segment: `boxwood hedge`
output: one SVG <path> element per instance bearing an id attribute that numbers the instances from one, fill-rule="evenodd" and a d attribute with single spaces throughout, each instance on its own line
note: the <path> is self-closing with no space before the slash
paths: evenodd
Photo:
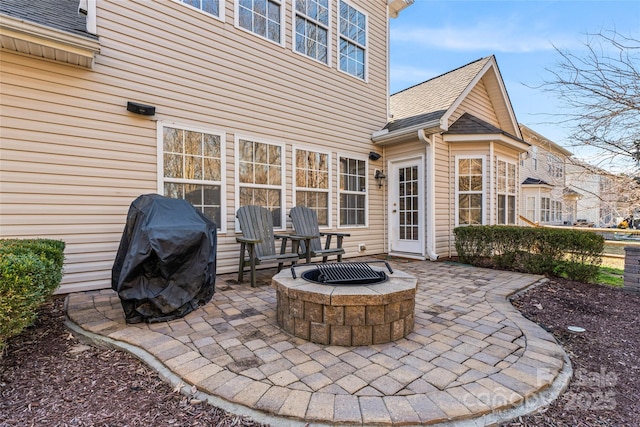
<path id="1" fill-rule="evenodd" d="M 13 239 L 9 240 L 0 240 L 0 351 L 7 339 L 18 334 L 35 320 L 37 308 L 52 294 L 59 285 L 62 277 L 63 255 L 65 245 L 62 241 L 43 239 Z"/>
<path id="2" fill-rule="evenodd" d="M 577 281 L 591 282 L 597 278 L 604 248 L 604 238 L 592 232 L 557 228 L 541 228 L 510 226 L 470 226 L 454 228 L 456 250 L 461 262 L 479 266 L 508 269 L 530 273 L 570 278 Z"/>

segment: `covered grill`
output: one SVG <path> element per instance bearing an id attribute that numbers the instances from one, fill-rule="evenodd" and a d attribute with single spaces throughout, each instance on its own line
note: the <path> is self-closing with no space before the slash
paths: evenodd
<path id="1" fill-rule="evenodd" d="M 315 269 L 308 270 L 301 274 L 303 279 L 311 282 L 330 285 L 362 285 L 382 283 L 388 280 L 388 277 L 384 271 L 380 270 L 374 270 L 368 263 L 362 262 L 343 262 L 345 263 L 317 264 Z M 394 273 L 388 263 L 384 262 L 390 274 Z M 295 267 L 292 267 L 292 276 L 296 278 Z"/>
<path id="2" fill-rule="evenodd" d="M 119 295 L 127 323 L 166 321 L 181 317 L 210 301 L 214 293 L 216 269 L 216 225 L 185 200 L 169 198 L 155 194 L 141 195 L 131 204 L 119 247 L 112 270 L 112 287 Z"/>

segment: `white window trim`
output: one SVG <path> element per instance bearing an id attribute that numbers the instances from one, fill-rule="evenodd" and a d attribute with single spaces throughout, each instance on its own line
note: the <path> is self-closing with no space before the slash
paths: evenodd
<path id="1" fill-rule="evenodd" d="M 498 216 L 499 210 L 498 196 L 503 195 L 507 196 L 507 201 L 509 196 L 515 196 L 514 202 L 515 220 L 513 224 L 509 223 L 507 218 L 504 218 L 504 223 L 501 225 L 516 225 L 518 222 L 518 208 L 517 208 L 519 200 L 518 189 L 518 176 L 519 178 L 518 162 L 508 158 L 498 156 L 496 159 L 496 164 L 495 171 L 496 175 L 495 179 L 496 185 L 495 189 L 496 193 L 496 203 L 495 207 L 496 215 L 496 224 L 501 224 Z M 498 187 L 499 171 L 498 162 L 504 162 L 506 165 L 506 192 L 501 192 Z M 509 185 L 508 180 L 509 177 L 508 168 L 509 163 L 510 164 L 515 166 L 514 176 L 515 184 L 515 189 L 514 193 L 511 193 L 507 190 Z M 505 214 L 508 217 L 508 209 L 505 209 Z"/>
<path id="2" fill-rule="evenodd" d="M 486 155 L 481 154 L 475 155 L 458 155 L 454 156 L 455 170 L 454 174 L 455 184 L 454 224 L 455 227 L 460 226 L 459 221 L 459 193 L 460 195 L 459 186 L 459 160 L 466 159 L 480 159 L 482 163 L 483 178 L 482 201 L 482 221 L 481 225 L 486 225 L 487 210 L 487 202 L 486 198 L 487 186 Z M 469 226 L 471 225 L 465 224 L 463 226 Z"/>
<path id="3" fill-rule="evenodd" d="M 220 153 L 221 171 L 220 190 L 221 194 L 220 199 L 220 212 L 221 224 L 217 224 L 219 228 L 218 233 L 223 235 L 227 231 L 226 208 L 226 175 L 225 171 L 226 159 L 226 132 L 212 128 L 202 128 L 174 122 L 162 121 L 157 121 L 157 193 L 164 196 L 164 154 L 163 127 L 170 127 L 179 129 L 216 135 L 220 137 Z M 179 182 L 201 184 L 208 181 L 200 180 L 179 180 Z"/>
<path id="4" fill-rule="evenodd" d="M 338 72 L 342 73 L 362 82 L 368 83 L 369 73 L 369 61 L 370 39 L 369 33 L 370 21 L 368 13 L 353 5 L 350 1 L 342 0 L 336 0 L 336 31 L 337 35 L 336 40 L 336 68 Z M 366 22 L 366 28 L 365 35 L 367 44 L 364 46 L 365 54 L 364 62 L 365 72 L 364 80 L 361 78 L 341 69 L 340 66 L 340 41 L 341 37 L 340 28 L 340 2 L 343 2 L 352 7 L 365 16 Z M 352 42 L 350 39 L 346 39 Z"/>
<path id="5" fill-rule="evenodd" d="M 262 39 L 285 48 L 286 44 L 285 38 L 286 30 L 285 32 L 286 23 L 285 18 L 286 0 L 273 0 L 280 3 L 280 41 L 279 43 L 270 39 L 267 37 L 258 34 L 239 25 L 239 6 L 239 0 L 236 0 L 234 4 L 234 26 L 238 29 L 247 33 L 255 36 Z"/>
<path id="6" fill-rule="evenodd" d="M 326 190 L 318 189 L 312 189 L 305 187 L 297 187 L 296 182 L 296 168 L 297 170 L 296 161 L 297 151 L 310 151 L 328 155 L 328 177 L 329 185 L 326 191 L 328 195 L 328 224 L 319 226 L 320 229 L 327 230 L 332 228 L 332 220 L 333 216 L 332 205 L 333 167 L 334 169 L 332 152 L 316 148 L 318 147 L 303 145 L 296 145 L 292 147 L 291 171 L 292 183 L 292 203 L 294 207 L 296 204 L 296 195 L 298 188 L 302 191 L 311 191 L 316 190 L 323 193 Z"/>
<path id="7" fill-rule="evenodd" d="M 369 164 L 368 157 L 360 155 L 339 153 L 337 155 L 337 176 L 336 183 L 337 205 L 337 225 L 338 229 L 360 229 L 369 227 Z M 365 194 L 365 225 L 340 225 L 340 203 L 341 199 L 340 196 L 342 193 L 340 189 L 340 179 L 341 175 L 340 168 L 340 161 L 342 158 L 358 160 L 365 162 L 365 193 L 359 192 L 358 194 Z M 355 192 L 345 191 L 345 194 L 356 194 Z"/>
<path id="8" fill-rule="evenodd" d="M 235 208 L 236 212 L 240 205 L 240 194 L 239 190 L 241 184 L 239 178 L 239 141 L 244 140 L 278 146 L 281 148 L 281 186 L 280 184 L 282 205 L 281 212 L 281 222 L 282 226 L 279 229 L 274 226 L 274 230 L 281 231 L 285 231 L 287 226 L 286 215 L 286 210 L 287 206 L 286 201 L 286 165 L 287 167 L 285 144 L 261 138 L 256 138 L 251 136 L 235 134 L 234 143 L 234 153 L 235 159 L 234 172 L 236 177 L 234 186 Z M 241 233 L 240 225 L 234 213 L 235 229 L 235 233 Z M 256 188 L 273 188 L 274 186 L 255 184 L 251 185 Z"/>
<path id="9" fill-rule="evenodd" d="M 193 6 L 180 0 L 171 0 L 189 8 L 205 15 L 224 22 L 225 20 L 225 12 L 226 6 L 225 4 L 226 0 L 219 0 L 219 16 L 216 16 Z"/>
<path id="10" fill-rule="evenodd" d="M 292 44 L 291 49 L 293 53 L 300 55 L 306 58 L 328 67 L 332 67 L 332 33 L 333 29 L 332 20 L 333 11 L 332 4 L 333 0 L 328 0 L 329 16 L 328 26 L 327 29 L 328 33 L 327 52 L 327 62 L 326 64 L 301 52 L 296 51 L 296 13 L 295 4 L 296 0 L 291 0 L 292 21 L 291 30 Z"/>

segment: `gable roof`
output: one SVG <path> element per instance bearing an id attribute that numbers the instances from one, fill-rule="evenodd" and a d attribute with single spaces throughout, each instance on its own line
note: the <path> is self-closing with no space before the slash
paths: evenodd
<path id="1" fill-rule="evenodd" d="M 373 135 L 374 142 L 385 140 L 398 139 L 403 135 L 419 129 L 429 129 L 435 132 L 449 130 L 451 116 L 474 88 L 482 80 L 487 88 L 487 92 L 501 128 L 500 133 L 511 136 L 515 134 L 515 139 L 521 142 L 521 133 L 494 56 L 492 55 L 475 61 L 456 69 L 396 93 L 390 97 L 390 111 L 393 119 L 380 131 Z"/>
<path id="2" fill-rule="evenodd" d="M 476 61 L 396 93 L 390 97 L 390 107 L 393 118 L 385 128 L 391 131 L 402 129 L 410 126 L 441 119 L 444 115 L 461 95 L 486 64 L 490 57 L 477 60 Z"/>

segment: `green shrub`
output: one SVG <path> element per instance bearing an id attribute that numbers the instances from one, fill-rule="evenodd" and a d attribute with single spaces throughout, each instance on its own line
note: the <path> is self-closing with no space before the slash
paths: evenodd
<path id="1" fill-rule="evenodd" d="M 35 319 L 38 307 L 52 294 L 59 285 L 62 277 L 64 242 L 44 239 L 22 240 L 0 240 L 0 351 L 7 339 L 18 334 L 25 328 L 32 324 Z"/>
<path id="2" fill-rule="evenodd" d="M 604 248 L 604 237 L 587 231 L 553 228 L 539 228 L 508 226 L 473 226 L 454 228 L 456 250 L 461 261 L 477 266 L 492 267 L 568 278 L 586 282 L 594 281 L 598 275 Z"/>

